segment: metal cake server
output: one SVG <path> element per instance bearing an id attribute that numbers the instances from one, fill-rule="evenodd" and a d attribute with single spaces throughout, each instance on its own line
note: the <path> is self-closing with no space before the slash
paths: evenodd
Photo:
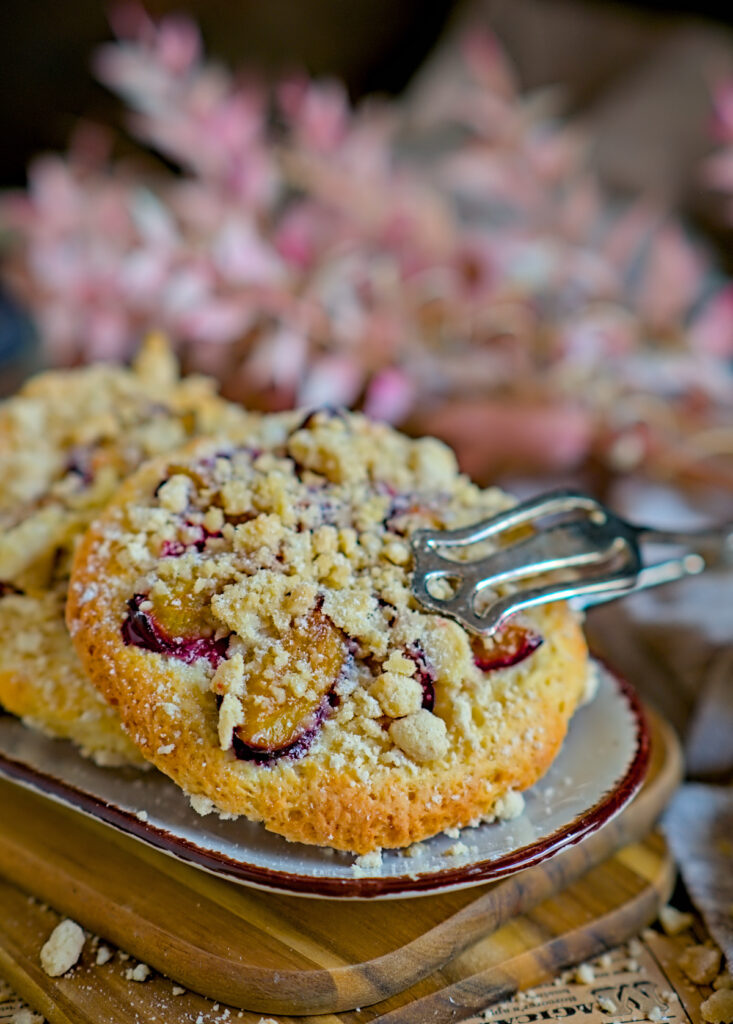
<path id="1" fill-rule="evenodd" d="M 590 496 L 573 490 L 560 490 L 523 502 L 493 517 L 454 531 L 422 530 L 413 534 L 414 569 L 411 592 L 426 609 L 454 619 L 471 632 L 486 636 L 498 630 L 506 618 L 519 610 L 559 600 L 571 600 L 576 606 L 586 607 L 701 572 L 710 565 L 733 559 L 733 523 L 697 532 L 662 530 L 627 522 Z M 441 552 L 494 540 L 496 548 L 480 559 L 458 561 Z M 673 557 L 648 564 L 640 547 L 642 542 L 687 549 Z M 527 586 L 507 594 L 495 594 L 494 587 L 526 581 Z M 506 541 L 511 530 L 520 533 L 518 539 Z"/>

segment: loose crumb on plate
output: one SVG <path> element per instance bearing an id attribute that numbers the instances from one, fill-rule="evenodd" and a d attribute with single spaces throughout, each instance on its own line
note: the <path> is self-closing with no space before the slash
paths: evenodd
<path id="1" fill-rule="evenodd" d="M 423 843 L 413 843 L 412 845 L 406 848 L 401 851 L 403 857 L 414 859 L 423 858 L 429 848 Z"/>
<path id="2" fill-rule="evenodd" d="M 448 857 L 459 857 L 467 855 L 469 853 L 469 849 L 467 845 L 461 841 L 458 841 L 453 844 L 443 852 L 443 856 Z"/>
<path id="3" fill-rule="evenodd" d="M 369 875 L 375 870 L 381 869 L 382 863 L 382 850 L 378 849 L 357 857 L 355 859 L 352 869 L 353 874 L 357 877 L 363 877 Z"/>
<path id="4" fill-rule="evenodd" d="M 520 792 L 510 790 L 497 800 L 493 808 L 493 813 L 497 819 L 503 821 L 512 820 L 518 817 L 523 813 L 525 806 L 525 800 L 523 796 Z"/>

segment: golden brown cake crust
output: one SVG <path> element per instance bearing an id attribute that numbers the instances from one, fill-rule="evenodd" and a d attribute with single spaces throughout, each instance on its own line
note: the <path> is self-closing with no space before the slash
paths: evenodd
<path id="1" fill-rule="evenodd" d="M 527 613 L 514 633 L 533 642 L 506 668 L 508 636 L 483 645 L 454 622 L 421 610 L 409 591 L 411 564 L 409 533 L 423 525 L 456 528 L 504 508 L 512 500 L 495 489 L 481 491 L 457 473 L 451 453 L 432 438 L 415 441 L 357 416 L 310 416 L 301 427 L 302 416 L 271 417 L 247 450 L 202 444 L 146 465 L 127 482 L 78 547 L 66 618 L 85 670 L 119 714 L 142 753 L 191 795 L 210 801 L 221 813 L 245 815 L 289 839 L 363 853 L 382 847 L 401 847 L 441 831 L 491 816 L 498 797 L 533 785 L 554 759 L 585 686 L 588 654 L 575 614 L 557 604 Z M 295 707 L 309 726 L 305 731 L 285 720 Z"/>
<path id="2" fill-rule="evenodd" d="M 0 404 L 0 630 L 0 705 L 47 734 L 71 739 L 100 763 L 144 763 L 136 747 L 124 736 L 117 714 L 108 707 L 85 675 L 64 627 L 64 608 L 71 558 L 81 535 L 124 478 L 144 460 L 181 445 L 192 437 L 221 431 L 241 438 L 255 419 L 215 395 L 210 382 L 202 378 L 181 379 L 164 339 L 151 335 L 132 368 L 104 365 L 44 373 L 28 381 L 17 395 Z"/>
<path id="3" fill-rule="evenodd" d="M 3 599 L 0 619 L 3 635 L 2 666 L 0 670 L 0 703 L 31 727 L 54 737 L 74 740 L 83 753 L 103 765 L 134 764 L 140 767 L 147 766 L 144 758 L 122 731 L 119 717 L 88 680 L 71 645 L 64 621 L 65 587 L 60 591 L 24 595 L 9 594 Z"/>

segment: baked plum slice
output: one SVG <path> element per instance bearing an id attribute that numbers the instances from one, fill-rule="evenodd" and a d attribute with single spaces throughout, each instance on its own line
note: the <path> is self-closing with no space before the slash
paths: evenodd
<path id="1" fill-rule="evenodd" d="M 338 419 L 348 424 L 348 415 L 346 409 L 343 407 L 323 405 L 308 412 L 296 427 L 291 431 L 291 435 L 300 430 L 309 429 L 316 425 L 316 420 L 326 421 L 332 419 Z"/>
<path id="2" fill-rule="evenodd" d="M 435 683 L 437 676 L 434 666 L 430 663 L 420 642 L 416 641 L 404 650 L 404 655 L 415 663 L 416 668 L 415 677 L 420 684 L 423 691 L 422 708 L 432 712 L 435 705 Z"/>
<path id="3" fill-rule="evenodd" d="M 70 451 L 65 470 L 66 474 L 72 474 L 78 477 L 80 481 L 84 486 L 88 486 L 93 482 L 95 473 L 95 448 L 91 445 L 79 445 L 74 447 Z"/>
<path id="4" fill-rule="evenodd" d="M 189 665 L 204 657 L 215 669 L 225 657 L 229 643 L 229 636 L 215 638 L 213 628 L 204 628 L 197 636 L 193 631 L 197 623 L 205 624 L 201 600 L 191 595 L 165 602 L 161 599 L 156 600 L 145 594 L 135 594 L 127 603 L 128 611 L 121 628 L 123 639 L 126 644 L 158 653 L 171 655 Z"/>
<path id="5" fill-rule="evenodd" d="M 495 635 L 488 638 L 477 637 L 473 639 L 472 644 L 475 665 L 483 672 L 509 667 L 524 661 L 543 643 L 543 638 L 533 630 L 514 624 L 508 624 Z"/>
<path id="6" fill-rule="evenodd" d="M 195 523 L 187 520 L 183 525 L 182 536 L 174 540 L 164 540 L 160 552 L 160 557 L 180 557 L 188 550 L 194 548 L 199 552 L 203 551 L 209 538 L 220 538 L 222 535 L 221 531 L 214 532 L 207 530 L 203 524 Z"/>
<path id="7" fill-rule="evenodd" d="M 243 722 L 234 728 L 232 743 L 234 751 L 239 759 L 268 763 L 286 755 L 292 758 L 299 757 L 307 750 L 324 720 L 339 701 L 337 686 L 352 658 L 343 634 L 320 609 L 316 608 L 296 622 L 281 643 L 289 657 L 287 670 L 298 674 L 308 683 L 302 693 L 279 686 L 275 651 L 270 648 L 249 678 L 242 701 Z"/>
<path id="8" fill-rule="evenodd" d="M 389 485 L 382 485 L 391 498 L 390 506 L 384 519 L 383 524 L 386 530 L 399 536 L 405 536 L 417 529 L 441 529 L 444 525 L 439 511 L 440 497 L 435 495 L 429 496 L 410 493 L 396 494 Z"/>

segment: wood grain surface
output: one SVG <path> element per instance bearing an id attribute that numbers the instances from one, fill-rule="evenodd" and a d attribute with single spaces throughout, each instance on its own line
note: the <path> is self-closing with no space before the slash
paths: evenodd
<path id="1" fill-rule="evenodd" d="M 233 885 L 188 867 L 110 829 L 10 784 L 0 784 L 4 823 L 0 841 L 0 872 L 11 884 L 0 883 L 0 973 L 52 1022 L 187 1020 L 212 1011 L 211 1003 L 191 992 L 173 997 L 171 981 L 159 976 L 141 985 L 126 979 L 124 960 L 97 967 L 91 947 L 71 976 L 51 980 L 41 971 L 37 953 L 62 912 L 177 982 L 229 1006 L 258 1011 L 241 1019 L 259 1021 L 259 1013 L 332 1014 L 359 1006 L 328 1020 L 363 1021 L 387 1015 L 393 1021 L 454 1019 L 526 985 L 530 985 L 631 935 L 653 917 L 671 882 L 671 868 L 663 843 L 648 831 L 680 778 L 680 754 L 674 734 L 662 720 L 652 715 L 652 764 L 647 784 L 626 811 L 600 831 L 546 863 L 496 884 L 418 899 L 360 903 L 278 896 Z M 55 907 L 55 912 L 29 901 L 20 889 Z"/>

